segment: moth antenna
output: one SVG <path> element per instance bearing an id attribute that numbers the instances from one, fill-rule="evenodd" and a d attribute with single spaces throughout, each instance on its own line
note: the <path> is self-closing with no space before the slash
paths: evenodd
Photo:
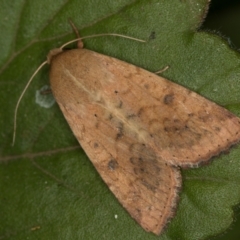
<path id="1" fill-rule="evenodd" d="M 84 37 L 80 37 L 79 32 L 77 28 L 71 19 L 70 17 L 69 19 L 68 19 L 71 26 L 77 37 L 77 38 L 64 44 L 62 47 L 60 47 L 61 50 L 66 46 L 69 44 L 76 42 L 78 42 L 78 48 L 82 49 L 84 45 L 82 40 L 88 38 L 98 37 L 105 36 L 116 36 L 125 38 L 138 41 L 141 42 L 146 42 L 146 41 L 139 39 L 131 37 L 124 35 L 112 33 L 113 34 L 109 33 L 97 34 Z"/>
<path id="2" fill-rule="evenodd" d="M 19 98 L 16 105 L 14 112 L 14 128 L 13 133 L 12 146 L 14 146 L 16 137 L 17 121 L 17 114 L 19 106 L 20 103 L 27 89 L 35 76 L 44 65 L 48 63 L 47 61 L 44 61 L 35 71 L 26 85 Z"/>
<path id="3" fill-rule="evenodd" d="M 63 50 L 63 48 L 70 44 L 78 41 L 81 40 L 89 38 L 99 37 L 106 36 L 115 36 L 124 38 L 137 41 L 140 42 L 147 42 L 144 40 L 140 39 L 124 35 L 112 33 L 105 33 L 101 34 L 96 34 L 83 37 L 72 40 L 64 44 L 59 48 L 62 50 Z"/>

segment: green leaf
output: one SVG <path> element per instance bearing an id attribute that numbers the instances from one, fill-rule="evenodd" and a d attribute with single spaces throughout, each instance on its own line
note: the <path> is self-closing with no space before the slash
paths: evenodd
<path id="1" fill-rule="evenodd" d="M 150 0 L 89 1 L 85 0 L 25 1 L 21 0 L 11 1 L 0 0 L 0 27 L 1 31 L 0 42 L 0 68 L 1 98 L 0 121 L 1 134 L 0 145 L 1 156 L 0 163 L 0 239 L 100 239 L 154 239 L 173 240 L 180 239 L 189 240 L 204 239 L 224 231 L 230 226 L 233 220 L 233 206 L 240 202 L 240 147 L 232 148 L 229 153 L 216 158 L 207 166 L 197 169 L 183 170 L 183 189 L 180 195 L 180 201 L 176 215 L 162 235 L 158 237 L 144 231 L 127 213 L 107 188 L 74 137 L 57 105 L 47 108 L 42 107 L 36 103 L 35 95 L 43 86 L 48 85 L 48 67 L 44 67 L 35 78 L 25 95 L 20 105 L 17 122 L 18 126 L 15 146 L 11 148 L 14 109 L 17 101 L 26 83 L 39 64 L 44 61 L 49 51 L 67 41 L 76 38 L 68 22 L 70 17 L 83 36 L 100 33 L 117 33 L 148 40 L 145 44 L 121 38 L 111 37 L 94 38 L 84 41 L 86 48 L 117 58 L 154 72 L 168 65 L 169 69 L 163 73 L 165 77 L 195 91 L 240 116 L 240 67 L 240 58 L 238 53 L 231 50 L 226 42 L 218 36 L 197 30 L 204 18 L 208 7 L 208 0 Z"/>

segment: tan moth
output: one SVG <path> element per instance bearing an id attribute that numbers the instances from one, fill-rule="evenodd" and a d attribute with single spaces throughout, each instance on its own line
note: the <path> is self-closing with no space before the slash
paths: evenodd
<path id="1" fill-rule="evenodd" d="M 234 144 L 240 141 L 240 119 L 227 110 L 189 90 L 157 75 L 123 61 L 82 48 L 65 51 L 61 48 L 50 51 L 47 62 L 51 65 L 50 74 L 50 83 L 53 94 L 63 114 L 77 139 L 102 178 L 119 201 L 129 213 L 145 230 L 158 234 L 162 233 L 168 222 L 175 215 L 179 192 L 181 188 L 181 178 L 180 167 L 195 167 L 207 162 L 213 157 L 228 149 Z"/>

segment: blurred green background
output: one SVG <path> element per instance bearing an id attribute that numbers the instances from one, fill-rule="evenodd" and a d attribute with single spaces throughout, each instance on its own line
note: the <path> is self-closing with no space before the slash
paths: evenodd
<path id="1" fill-rule="evenodd" d="M 212 0 L 210 7 L 209 12 L 205 21 L 201 29 L 204 30 L 208 30 L 219 34 L 225 38 L 228 42 L 230 46 L 236 50 L 240 51 L 240 0 Z M 231 227 L 227 232 L 210 239 L 212 240 L 240 240 L 240 207 L 236 205 L 235 212 L 235 221 Z"/>

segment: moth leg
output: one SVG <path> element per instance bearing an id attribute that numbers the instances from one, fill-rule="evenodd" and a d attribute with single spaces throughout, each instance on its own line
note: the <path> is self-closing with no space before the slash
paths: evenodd
<path id="1" fill-rule="evenodd" d="M 169 67 L 168 65 L 166 66 L 162 69 L 154 73 L 157 74 L 155 75 L 160 74 L 166 71 Z"/>

